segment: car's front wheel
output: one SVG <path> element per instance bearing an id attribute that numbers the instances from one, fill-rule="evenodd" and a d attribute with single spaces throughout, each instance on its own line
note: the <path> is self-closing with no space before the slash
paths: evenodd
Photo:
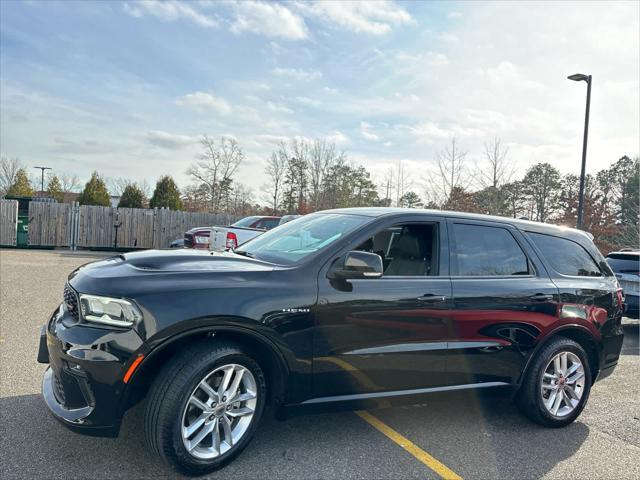
<path id="1" fill-rule="evenodd" d="M 579 416 L 586 404 L 592 383 L 591 373 L 588 361 L 588 357 L 583 347 L 574 341 L 563 337 L 559 337 L 552 340 L 539 351 L 532 361 L 518 395 L 517 402 L 524 414 L 532 420 L 547 427 L 562 427 L 572 422 Z"/>
<path id="2" fill-rule="evenodd" d="M 158 375 L 149 392 L 145 416 L 145 431 L 148 445 L 176 470 L 189 475 L 203 475 L 228 463 L 243 450 L 254 434 L 264 407 L 266 386 L 263 373 L 259 365 L 239 345 L 209 341 L 200 344 L 170 361 Z"/>

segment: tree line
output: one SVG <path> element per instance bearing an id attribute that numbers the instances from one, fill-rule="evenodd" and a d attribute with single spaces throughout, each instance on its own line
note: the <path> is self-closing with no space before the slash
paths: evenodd
<path id="1" fill-rule="evenodd" d="M 498 137 L 487 142 L 480 157 L 472 159 L 455 138 L 451 138 L 436 155 L 429 167 L 422 172 L 413 171 L 400 161 L 376 180 L 366 168 L 353 162 L 331 142 L 321 139 L 312 140 L 296 138 L 278 143 L 266 161 L 265 182 L 257 195 L 237 179 L 238 170 L 245 160 L 244 152 L 236 140 L 229 137 L 214 138 L 204 135 L 200 141 L 201 153 L 186 172 L 192 181 L 181 191 L 171 176 L 165 175 L 158 180 L 153 191 L 145 181 L 136 183 L 124 178 L 106 179 L 95 171 L 76 199 L 82 204 L 110 206 L 110 193 L 119 197 L 118 206 L 134 208 L 169 208 L 175 210 L 222 212 L 240 216 L 252 214 L 302 214 L 332 208 L 368 206 L 423 208 L 481 213 L 575 226 L 578 206 L 579 178 L 576 174 L 562 174 L 549 163 L 535 163 L 519 177 L 508 149 Z M 640 210 L 640 159 L 624 155 L 603 170 L 585 177 L 584 228 L 593 234 L 598 245 L 603 251 L 628 246 L 639 246 L 638 217 Z M 3 157 L 0 166 L 0 194 L 32 196 L 35 192 L 27 173 L 18 160 Z M 65 192 L 77 191 L 81 185 L 76 175 L 54 174 L 48 177 L 45 195 L 62 202 Z"/>

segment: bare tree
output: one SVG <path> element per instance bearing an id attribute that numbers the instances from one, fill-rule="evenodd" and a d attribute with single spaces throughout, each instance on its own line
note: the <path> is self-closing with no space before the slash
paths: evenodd
<path id="1" fill-rule="evenodd" d="M 11 157 L 2 156 L 0 159 L 0 196 L 3 196 L 15 182 L 17 173 L 22 166 L 21 161 L 16 157 L 9 158 Z"/>
<path id="2" fill-rule="evenodd" d="M 280 205 L 282 197 L 283 184 L 286 174 L 288 161 L 287 154 L 286 145 L 282 142 L 276 151 L 272 152 L 271 156 L 268 160 L 265 172 L 268 176 L 270 181 L 264 188 L 269 197 L 273 213 L 273 215 L 277 215 L 279 205 Z"/>
<path id="3" fill-rule="evenodd" d="M 504 147 L 501 141 L 497 136 L 492 141 L 484 144 L 485 156 L 486 161 L 484 165 L 476 170 L 475 177 L 478 187 L 485 191 L 487 200 L 487 213 L 497 215 L 504 213 L 505 201 L 501 194 L 501 187 L 506 184 L 510 183 L 515 173 L 515 166 L 508 161 L 508 147 Z"/>
<path id="4" fill-rule="evenodd" d="M 82 185 L 79 177 L 75 174 L 61 173 L 58 177 L 60 181 L 63 192 L 74 192 L 78 190 Z"/>
<path id="5" fill-rule="evenodd" d="M 204 184 L 209 188 L 212 211 L 217 212 L 220 208 L 222 199 L 227 194 L 235 173 L 237 169 L 244 159 L 244 154 L 239 144 L 235 139 L 227 137 L 221 137 L 217 143 L 211 138 L 204 134 L 200 141 L 203 148 L 203 152 L 199 157 L 200 160 L 191 166 L 187 171 L 198 183 Z"/>
<path id="6" fill-rule="evenodd" d="M 325 207 L 324 189 L 322 187 L 327 172 L 335 165 L 344 160 L 344 152 L 337 153 L 335 144 L 321 139 L 316 139 L 308 150 L 308 167 L 310 178 L 310 190 L 312 207 L 317 210 Z"/>
<path id="7" fill-rule="evenodd" d="M 134 183 L 133 181 L 127 178 L 123 177 L 112 177 L 106 179 L 106 185 L 110 194 L 116 196 L 121 196 L 124 191 L 126 187 Z"/>
<path id="8" fill-rule="evenodd" d="M 435 158 L 436 162 L 436 168 L 425 179 L 428 187 L 427 194 L 427 198 L 433 202 L 440 205 L 444 204 L 450 199 L 452 194 L 457 189 L 465 190 L 468 186 L 468 177 L 465 162 L 467 152 L 462 150 L 457 143 L 455 137 L 452 137 L 449 145 L 437 153 Z"/>
<path id="9" fill-rule="evenodd" d="M 395 206 L 397 207 L 401 206 L 401 201 L 407 190 L 411 187 L 413 183 L 410 179 L 410 175 L 408 171 L 406 171 L 404 164 L 400 159 L 397 164 L 393 173 L 393 184 L 395 188 Z"/>

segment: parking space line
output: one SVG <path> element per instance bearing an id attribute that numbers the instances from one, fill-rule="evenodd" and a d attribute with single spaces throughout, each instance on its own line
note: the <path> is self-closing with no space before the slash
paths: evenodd
<path id="1" fill-rule="evenodd" d="M 368 412 L 363 410 L 354 412 L 361 418 L 386 436 L 416 458 L 441 477 L 448 480 L 462 480 L 462 478 L 446 466 L 402 435 Z"/>

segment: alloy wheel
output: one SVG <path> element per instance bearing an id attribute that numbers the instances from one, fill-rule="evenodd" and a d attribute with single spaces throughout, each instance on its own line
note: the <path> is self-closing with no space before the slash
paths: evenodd
<path id="1" fill-rule="evenodd" d="M 256 381 L 250 370 L 240 364 L 230 364 L 216 368 L 204 377 L 191 394 L 182 414 L 181 430 L 183 445 L 191 455 L 200 459 L 212 459 L 224 454 L 230 450 L 237 444 L 247 431 L 253 418 L 257 402 L 257 392 Z"/>
<path id="2" fill-rule="evenodd" d="M 540 390 L 542 397 L 544 407 L 550 414 L 556 417 L 564 417 L 572 413 L 578 406 L 584 392 L 585 384 L 585 372 L 583 363 L 577 355 L 568 351 L 563 351 L 556 354 L 547 365 L 542 376 Z"/>

